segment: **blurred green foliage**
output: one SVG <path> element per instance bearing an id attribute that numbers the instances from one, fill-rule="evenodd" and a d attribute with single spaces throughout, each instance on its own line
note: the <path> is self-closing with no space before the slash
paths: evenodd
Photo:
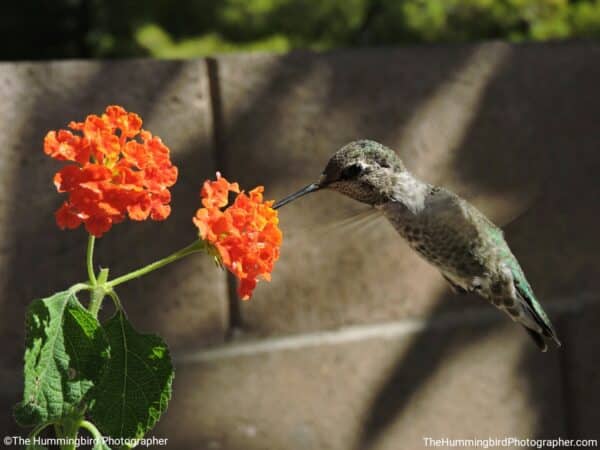
<path id="1" fill-rule="evenodd" d="M 340 47 L 373 46 L 430 42 L 461 42 L 491 39 L 504 39 L 515 42 L 581 38 L 590 39 L 600 38 L 600 0 L 143 0 L 23 0 L 3 3 L 0 24 L 4 44 L 0 48 L 0 59 L 44 59 L 51 58 L 152 56 L 170 58 L 182 58 L 206 55 L 221 52 L 255 50 L 284 51 L 296 48 L 325 49 Z"/>

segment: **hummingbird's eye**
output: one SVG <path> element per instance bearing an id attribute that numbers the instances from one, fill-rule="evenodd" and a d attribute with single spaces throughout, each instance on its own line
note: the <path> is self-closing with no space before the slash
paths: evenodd
<path id="1" fill-rule="evenodd" d="M 352 164 L 352 165 L 345 167 L 340 174 L 340 179 L 345 180 L 351 179 L 356 177 L 361 173 L 363 169 L 361 165 L 359 164 Z"/>

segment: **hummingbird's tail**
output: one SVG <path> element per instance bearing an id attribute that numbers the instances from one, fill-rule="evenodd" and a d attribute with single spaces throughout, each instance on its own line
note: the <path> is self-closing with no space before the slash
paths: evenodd
<path id="1" fill-rule="evenodd" d="M 525 326 L 524 327 L 525 331 L 529 334 L 535 343 L 542 352 L 546 352 L 548 349 L 548 347 L 545 340 L 541 334 Z"/>
<path id="2" fill-rule="evenodd" d="M 520 311 L 515 318 L 518 321 L 523 325 L 541 351 L 548 351 L 547 340 L 553 340 L 559 348 L 561 343 L 557 336 L 553 326 L 549 318 L 541 305 L 536 298 L 531 287 L 526 279 L 524 274 L 518 263 L 514 259 L 514 264 L 512 269 L 513 281 Z"/>
<path id="3" fill-rule="evenodd" d="M 546 340 L 548 338 L 552 338 L 559 348 L 561 346 L 561 342 L 557 338 L 556 336 L 548 336 L 545 334 L 531 329 L 526 326 L 523 326 L 525 330 L 531 337 L 535 343 L 542 352 L 546 352 L 548 350 L 548 346 Z"/>
<path id="4" fill-rule="evenodd" d="M 518 296 L 526 310 L 530 320 L 521 322 L 525 329 L 532 338 L 541 351 L 544 352 L 548 350 L 547 341 L 550 339 L 554 341 L 559 348 L 562 345 L 548 317 L 545 313 L 540 305 L 535 298 L 531 299 L 517 288 Z"/>

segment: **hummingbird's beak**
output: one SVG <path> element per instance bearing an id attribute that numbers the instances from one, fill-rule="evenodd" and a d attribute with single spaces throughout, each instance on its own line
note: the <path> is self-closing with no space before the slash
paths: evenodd
<path id="1" fill-rule="evenodd" d="M 305 195 L 318 190 L 322 187 L 317 183 L 312 183 L 303 188 L 296 192 L 288 196 L 277 202 L 273 205 L 273 209 L 277 209 Z"/>

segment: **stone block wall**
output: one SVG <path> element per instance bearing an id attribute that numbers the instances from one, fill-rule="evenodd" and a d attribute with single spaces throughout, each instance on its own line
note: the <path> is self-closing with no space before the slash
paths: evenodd
<path id="1" fill-rule="evenodd" d="M 51 217 L 60 201 L 50 182 L 58 165 L 42 154 L 43 134 L 115 103 L 142 115 L 148 128 L 168 144 L 181 175 L 173 193 L 173 214 L 166 223 L 123 223 L 98 241 L 97 261 L 119 274 L 163 256 L 195 239 L 190 219 L 198 205 L 198 191 L 203 180 L 218 171 L 247 188 L 263 183 L 268 198 L 278 198 L 316 179 L 331 153 L 350 140 L 369 137 L 395 149 L 412 172 L 428 181 L 447 186 L 473 202 L 505 229 L 506 237 L 563 339 L 563 347 L 541 355 L 521 329 L 477 297 L 453 295 L 437 272 L 409 250 L 382 218 L 358 216 L 366 208 L 328 191 L 309 196 L 280 211 L 285 243 L 271 283 L 261 283 L 250 303 L 236 300 L 234 281 L 202 257 L 189 258 L 151 276 L 127 284 L 119 292 L 132 321 L 138 329 L 159 332 L 171 346 L 177 369 L 172 403 L 154 433 L 169 438 L 169 447 L 185 449 L 411 449 L 424 447 L 424 438 L 600 438 L 600 337 L 600 238 L 600 46 L 584 43 L 512 46 L 496 42 L 478 45 L 353 50 L 328 53 L 248 54 L 187 61 L 82 61 L 0 64 L 0 272 L 1 402 L 0 427 L 8 434 L 19 433 L 8 412 L 20 394 L 24 311 L 30 300 L 84 279 L 84 231 L 60 232 Z"/>

